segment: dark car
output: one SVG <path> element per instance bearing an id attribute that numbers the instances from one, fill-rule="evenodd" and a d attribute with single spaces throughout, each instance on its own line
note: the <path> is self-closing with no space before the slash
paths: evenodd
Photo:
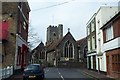
<path id="1" fill-rule="evenodd" d="M 33 79 L 31 80 L 35 79 L 38 80 L 44 79 L 44 72 L 43 67 L 39 64 L 31 64 L 27 66 L 24 70 L 23 76 L 23 80 Z"/>

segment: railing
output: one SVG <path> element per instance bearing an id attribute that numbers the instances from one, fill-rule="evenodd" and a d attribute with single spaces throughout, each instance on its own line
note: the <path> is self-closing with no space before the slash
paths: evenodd
<path id="1" fill-rule="evenodd" d="M 4 78 L 9 78 L 12 74 L 13 76 L 13 66 L 9 66 L 6 68 L 0 69 L 0 80 Z"/>

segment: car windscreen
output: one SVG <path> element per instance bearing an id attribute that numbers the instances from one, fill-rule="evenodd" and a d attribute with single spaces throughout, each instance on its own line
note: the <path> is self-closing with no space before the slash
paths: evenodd
<path id="1" fill-rule="evenodd" d="M 40 66 L 36 65 L 31 65 L 27 67 L 26 70 L 39 70 L 40 68 Z"/>

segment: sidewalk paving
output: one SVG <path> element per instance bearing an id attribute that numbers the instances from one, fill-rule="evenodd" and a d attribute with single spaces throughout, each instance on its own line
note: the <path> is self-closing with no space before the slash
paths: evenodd
<path id="1" fill-rule="evenodd" d="M 15 72 L 12 76 L 6 79 L 3 80 L 24 80 L 22 79 L 23 75 L 23 71 L 20 70 L 20 71 Z"/>
<path id="2" fill-rule="evenodd" d="M 94 78 L 95 79 L 100 80 L 104 79 L 105 80 L 116 80 L 113 78 L 111 78 L 106 75 L 102 73 L 90 70 L 86 69 L 82 69 L 79 71 L 81 71 L 87 75 L 88 75 Z"/>

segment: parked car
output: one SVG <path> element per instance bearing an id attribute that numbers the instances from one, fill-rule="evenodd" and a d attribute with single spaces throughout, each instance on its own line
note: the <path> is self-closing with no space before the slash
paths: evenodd
<path id="1" fill-rule="evenodd" d="M 23 80 L 32 79 L 34 79 L 39 80 L 44 79 L 44 72 L 43 67 L 39 64 L 32 64 L 28 65 L 24 70 L 23 75 Z"/>

